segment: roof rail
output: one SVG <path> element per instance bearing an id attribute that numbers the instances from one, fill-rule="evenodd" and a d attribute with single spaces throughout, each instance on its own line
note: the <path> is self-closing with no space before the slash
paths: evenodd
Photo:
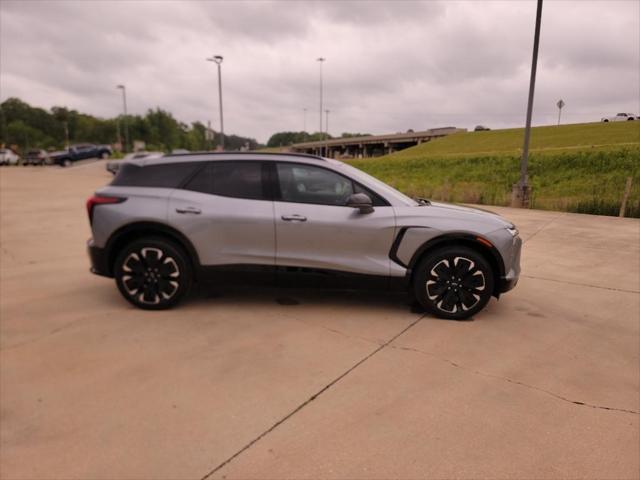
<path id="1" fill-rule="evenodd" d="M 174 153 L 165 154 L 164 157 L 182 157 L 195 156 L 210 155 L 214 156 L 233 155 L 250 155 L 269 156 L 267 155 L 278 156 L 305 157 L 320 160 L 326 160 L 323 156 L 304 153 L 282 152 L 281 153 L 277 152 L 242 151 L 216 152 L 212 152 L 202 151 L 204 152 Z"/>

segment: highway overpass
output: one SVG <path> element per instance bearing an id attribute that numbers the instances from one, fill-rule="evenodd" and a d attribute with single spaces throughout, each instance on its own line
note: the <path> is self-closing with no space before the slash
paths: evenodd
<path id="1" fill-rule="evenodd" d="M 424 131 L 391 134 L 329 139 L 325 141 L 319 141 L 307 142 L 290 145 L 288 149 L 293 152 L 313 154 L 320 154 L 332 158 L 362 158 L 380 156 L 417 145 L 441 137 L 455 133 L 467 131 L 464 129 L 450 127 L 431 129 Z"/>

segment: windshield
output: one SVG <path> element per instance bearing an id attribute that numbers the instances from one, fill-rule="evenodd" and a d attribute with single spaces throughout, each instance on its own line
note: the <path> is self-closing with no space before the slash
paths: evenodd
<path id="1" fill-rule="evenodd" d="M 342 168 L 350 173 L 354 177 L 357 179 L 362 179 L 364 183 L 367 183 L 374 188 L 381 194 L 388 197 L 389 196 L 408 206 L 418 206 L 419 203 L 385 183 L 359 169 L 340 161 L 330 159 L 326 159 L 334 165 Z"/>

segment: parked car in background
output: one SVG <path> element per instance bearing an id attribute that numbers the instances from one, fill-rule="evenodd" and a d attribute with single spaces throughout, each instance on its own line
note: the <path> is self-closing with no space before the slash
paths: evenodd
<path id="1" fill-rule="evenodd" d="M 26 165 L 41 165 L 50 164 L 52 160 L 51 159 L 47 151 L 40 149 L 33 149 L 29 150 L 25 156 L 23 164 Z"/>
<path id="2" fill-rule="evenodd" d="M 106 145 L 83 144 L 79 144 L 70 147 L 68 150 L 58 151 L 51 155 L 52 161 L 56 164 L 63 166 L 69 166 L 74 162 L 82 159 L 97 158 L 106 159 L 112 155 L 112 150 L 110 146 Z"/>
<path id="3" fill-rule="evenodd" d="M 120 167 L 122 163 L 130 160 L 148 158 L 158 158 L 163 156 L 165 154 L 163 152 L 153 151 L 138 151 L 126 155 L 123 159 L 107 162 L 106 167 L 107 171 L 108 171 L 115 175 Z"/>
<path id="4" fill-rule="evenodd" d="M 173 154 L 184 154 L 191 153 L 189 150 L 185 149 L 174 149 L 170 152 Z"/>
<path id="5" fill-rule="evenodd" d="M 497 214 L 461 206 L 412 199 L 352 166 L 335 160 L 300 154 L 234 153 L 205 153 L 145 158 L 124 162 L 111 184 L 98 190 L 86 203 L 93 236 L 88 243 L 92 273 L 114 278 L 123 297 L 134 305 L 146 309 L 164 309 L 175 305 L 189 290 L 193 282 L 209 278 L 226 285 L 235 280 L 247 284 L 263 281 L 298 287 L 316 285 L 332 288 L 396 289 L 409 292 L 426 310 L 442 318 L 465 319 L 480 311 L 493 295 L 497 297 L 516 286 L 520 271 L 521 240 L 515 226 Z"/>
<path id="6" fill-rule="evenodd" d="M 2 148 L 0 151 L 0 165 L 16 165 L 20 163 L 20 156 L 8 148 Z"/>
<path id="7" fill-rule="evenodd" d="M 474 131 L 487 131 L 491 130 L 490 128 L 482 125 L 477 125 L 474 129 Z"/>
<path id="8" fill-rule="evenodd" d="M 604 122 L 630 121 L 637 120 L 638 116 L 631 113 L 617 113 L 615 116 L 611 117 L 603 117 L 600 121 Z"/>

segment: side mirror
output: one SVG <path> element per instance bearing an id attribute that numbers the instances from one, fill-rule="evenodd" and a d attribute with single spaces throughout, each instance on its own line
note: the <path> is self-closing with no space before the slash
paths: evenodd
<path id="1" fill-rule="evenodd" d="M 375 210 L 372 205 L 372 201 L 370 197 L 364 193 L 355 193 L 348 197 L 346 205 L 352 208 L 356 208 L 360 210 L 360 213 L 365 214 L 371 213 Z"/>

